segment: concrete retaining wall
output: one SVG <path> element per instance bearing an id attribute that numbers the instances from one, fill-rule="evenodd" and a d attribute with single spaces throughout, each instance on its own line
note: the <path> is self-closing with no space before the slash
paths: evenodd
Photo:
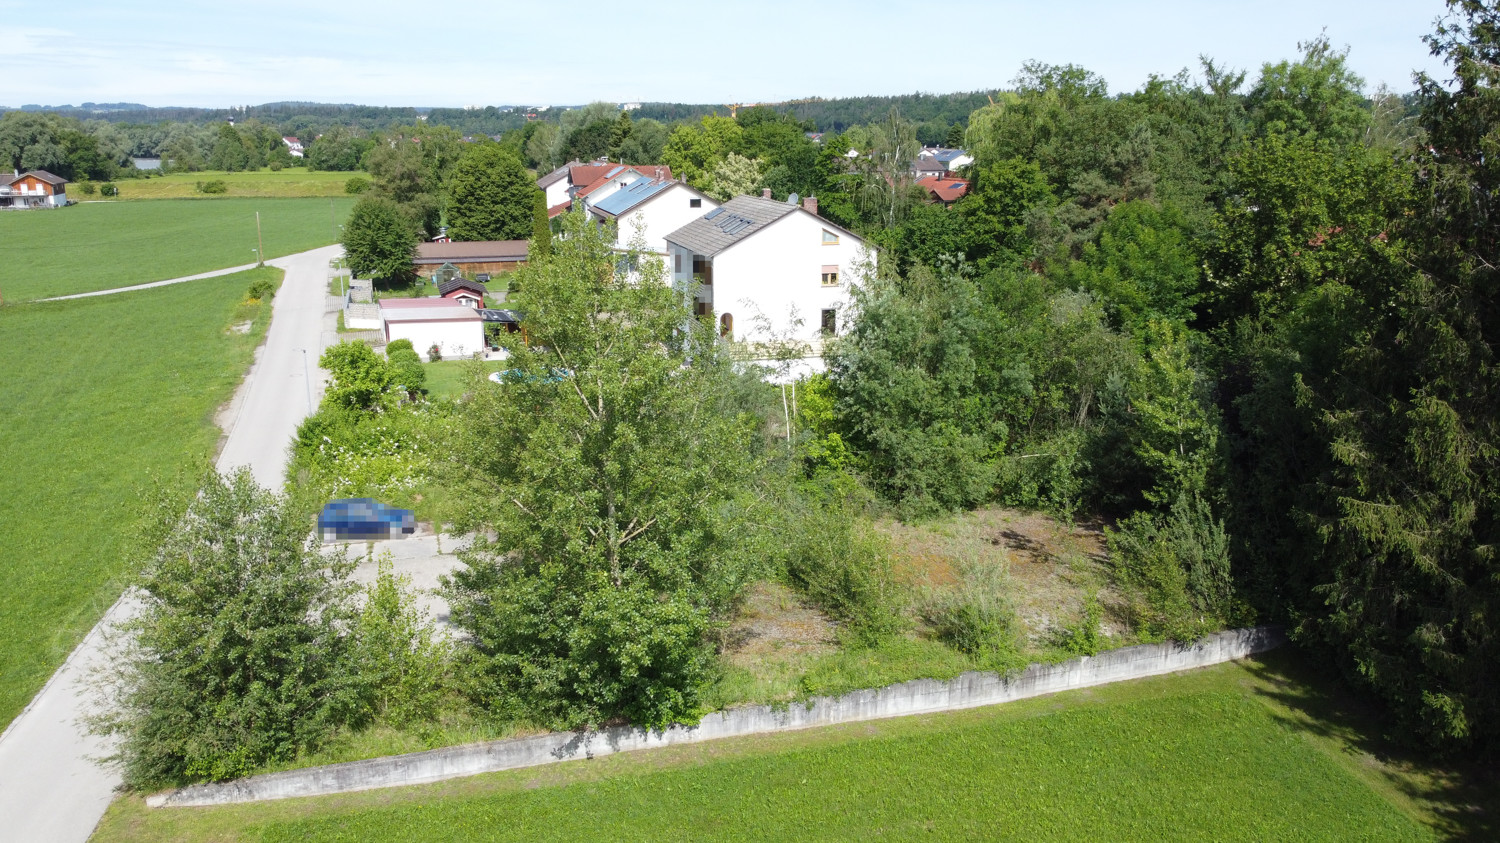
<path id="1" fill-rule="evenodd" d="M 1069 690 L 1158 675 L 1221 663 L 1275 648 L 1286 641 L 1283 630 L 1274 626 L 1219 632 L 1191 645 L 1167 644 L 1134 646 L 1050 665 L 1033 665 L 1009 680 L 992 673 L 965 673 L 950 681 L 918 680 L 878 689 L 857 691 L 836 698 L 820 697 L 779 710 L 768 706 L 747 706 L 710 714 L 694 727 L 672 727 L 660 733 L 624 726 L 595 732 L 558 733 L 439 749 L 430 751 L 264 775 L 226 783 L 199 785 L 149 797 L 146 803 L 153 807 L 200 806 L 330 794 L 430 782 L 483 773 L 721 738 L 985 706 Z"/>

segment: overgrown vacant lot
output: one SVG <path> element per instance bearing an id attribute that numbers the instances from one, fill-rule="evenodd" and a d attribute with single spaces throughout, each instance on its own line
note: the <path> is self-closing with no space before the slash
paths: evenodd
<path id="1" fill-rule="evenodd" d="M 0 511 L 0 724 L 8 724 L 119 594 L 124 558 L 154 475 L 169 477 L 206 463 L 220 434 L 212 419 L 214 409 L 230 397 L 265 330 L 269 306 L 244 304 L 247 288 L 257 279 L 279 280 L 280 270 L 265 268 L 235 275 L 140 292 L 65 302 L 0 307 L 0 475 L 5 479 Z"/>
<path id="2" fill-rule="evenodd" d="M 370 179 L 368 173 L 309 171 L 303 168 L 289 168 L 275 173 L 268 169 L 254 172 L 210 172 L 178 173 L 146 179 L 129 179 L 116 182 L 120 195 L 114 199 L 97 195 L 87 196 L 70 191 L 69 195 L 76 201 L 82 199 L 104 199 L 108 201 L 206 197 L 198 188 L 199 183 L 223 181 L 227 191 L 218 197 L 300 198 L 305 197 L 346 197 L 345 184 L 351 178 Z"/>
<path id="3" fill-rule="evenodd" d="M 1257 660 L 983 709 L 709 743 L 496 774 L 421 787 L 208 809 L 147 810 L 139 796 L 118 800 L 102 823 L 95 840 L 614 840 L 911 839 L 1297 839 L 1422 840 L 1444 833 L 1488 834 L 1493 796 L 1446 789 L 1442 772 L 1394 761 L 1372 736 L 1379 728 L 1292 653 L 1282 651 Z"/>
<path id="4" fill-rule="evenodd" d="M 1088 597 L 1095 596 L 1101 605 L 1099 646 L 1104 650 L 1140 642 L 1130 623 L 1138 599 L 1112 586 L 1102 526 L 1095 524 L 1069 525 L 1047 515 L 995 506 L 911 524 L 887 519 L 874 524 L 888 544 L 895 575 L 913 617 L 913 629 L 871 648 L 841 648 L 835 623 L 791 589 L 777 582 L 757 582 L 739 607 L 725 636 L 723 677 L 710 698 L 718 706 L 744 701 L 773 702 L 801 699 L 810 694 L 834 694 L 918 678 L 947 678 L 986 667 L 938 640 L 920 617 L 920 604 L 933 592 L 956 585 L 966 567 L 992 570 L 1003 599 L 1014 609 L 1019 625 L 1021 654 L 1026 662 L 1045 662 L 1074 657 L 1059 640 L 1066 627 L 1082 624 Z"/>
<path id="5" fill-rule="evenodd" d="M 0 265 L 6 267 L 0 291 L 9 302 L 133 285 L 255 262 L 257 243 L 255 213 L 259 211 L 267 258 L 287 255 L 335 242 L 337 229 L 354 202 L 346 199 L 293 199 L 180 200 L 130 203 L 87 203 L 56 210 L 0 213 Z M 86 326 L 77 326 L 80 338 L 87 336 Z"/>

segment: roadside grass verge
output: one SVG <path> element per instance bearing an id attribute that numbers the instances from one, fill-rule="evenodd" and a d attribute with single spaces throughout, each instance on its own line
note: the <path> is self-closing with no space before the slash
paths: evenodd
<path id="1" fill-rule="evenodd" d="M 213 411 L 232 396 L 267 328 L 271 302 L 246 304 L 246 289 L 258 279 L 280 283 L 282 271 L 268 267 L 238 274 L 115 296 L 0 307 L 0 458 L 6 489 L 0 500 L 0 678 L 0 726 L 9 723 L 119 595 L 135 529 L 154 478 L 196 480 L 195 471 L 212 456 L 221 431 L 213 423 Z"/>
<path id="2" fill-rule="evenodd" d="M 289 199 L 175 200 L 171 201 L 77 205 L 58 210 L 0 213 L 0 265 L 6 268 L 0 287 L 7 303 L 140 284 L 255 262 L 257 243 L 255 213 L 259 211 L 267 258 L 274 258 L 334 243 L 336 227 L 352 208 L 353 198 L 334 199 L 330 218 L 330 200 Z"/>
<path id="3" fill-rule="evenodd" d="M 101 841 L 300 840 L 322 841 L 651 839 L 779 840 L 931 837 L 937 839 L 1314 839 L 1425 840 L 1441 834 L 1483 837 L 1494 832 L 1494 795 L 1464 789 L 1462 772 L 1411 763 L 1389 752 L 1376 737 L 1380 725 L 1293 650 L 1238 663 L 978 709 L 719 741 L 492 774 L 423 786 L 215 808 L 149 810 L 137 795 L 113 803 L 93 838 Z"/>
<path id="4" fill-rule="evenodd" d="M 70 192 L 70 198 L 86 200 L 100 199 L 113 202 L 149 199 L 256 197 L 273 198 L 346 197 L 345 184 L 353 176 L 369 181 L 369 174 L 361 172 L 310 171 L 300 166 L 275 172 L 265 169 L 252 172 L 226 172 L 204 171 L 189 173 L 179 173 L 140 179 L 125 179 L 114 182 L 120 191 L 118 197 L 87 196 Z M 224 183 L 227 192 L 221 194 L 203 194 L 196 185 L 218 180 Z"/>

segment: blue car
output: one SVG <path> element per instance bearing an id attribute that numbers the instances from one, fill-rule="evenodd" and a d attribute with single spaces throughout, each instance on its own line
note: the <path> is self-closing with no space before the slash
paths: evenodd
<path id="1" fill-rule="evenodd" d="M 376 540 L 399 539 L 415 533 L 416 521 L 412 510 L 394 508 L 369 498 L 335 499 L 324 506 L 318 518 L 318 527 L 324 541 Z"/>

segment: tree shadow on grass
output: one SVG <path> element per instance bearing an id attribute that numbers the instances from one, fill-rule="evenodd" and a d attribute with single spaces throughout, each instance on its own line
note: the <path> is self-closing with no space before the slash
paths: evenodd
<path id="1" fill-rule="evenodd" d="M 1338 676 L 1332 665 L 1320 665 L 1308 654 L 1293 644 L 1241 664 L 1261 681 L 1255 692 L 1285 708 L 1273 710 L 1277 720 L 1298 731 L 1312 733 L 1332 741 L 1399 792 L 1430 813 L 1436 831 L 1452 840 L 1500 840 L 1500 774 L 1475 759 L 1433 759 L 1388 737 L 1390 725 L 1374 702 L 1357 694 Z"/>

